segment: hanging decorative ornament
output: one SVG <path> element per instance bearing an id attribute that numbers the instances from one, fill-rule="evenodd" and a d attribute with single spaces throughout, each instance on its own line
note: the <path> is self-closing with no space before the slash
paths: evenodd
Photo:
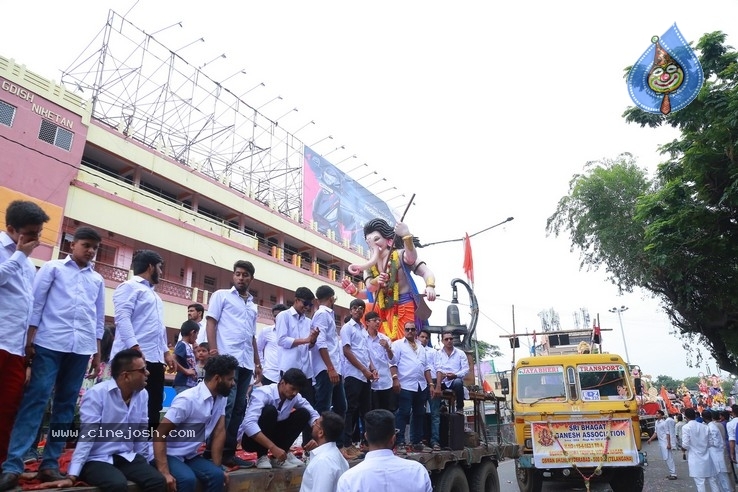
<path id="1" fill-rule="evenodd" d="M 651 40 L 651 44 L 631 69 L 627 78 L 628 91 L 633 102 L 643 111 L 666 115 L 684 108 L 696 98 L 704 82 L 704 73 L 697 57 L 675 24 L 660 37 L 654 36 Z"/>

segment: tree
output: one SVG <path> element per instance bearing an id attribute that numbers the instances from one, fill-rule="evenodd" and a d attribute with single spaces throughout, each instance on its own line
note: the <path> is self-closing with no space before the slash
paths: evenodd
<path id="1" fill-rule="evenodd" d="M 692 392 L 697 391 L 701 377 L 694 376 L 692 377 L 688 377 L 683 380 L 683 384 Z"/>
<path id="2" fill-rule="evenodd" d="M 626 121 L 652 127 L 669 125 L 681 131 L 680 137 L 659 148 L 666 158 L 651 181 L 630 154 L 622 154 L 615 159 L 588 164 L 584 174 L 573 176 L 568 195 L 562 198 L 546 225 L 549 234 L 569 233 L 573 249 L 580 250 L 583 268 L 605 267 L 611 281 L 627 292 L 639 286 L 659 298 L 685 348 L 698 365 L 702 357 L 699 345 L 707 348 L 723 370 L 738 374 L 738 52 L 724 44 L 725 34 L 715 32 L 704 35 L 696 45 L 706 80 L 698 98 L 682 110 L 665 116 L 646 113 L 637 108 L 628 108 L 624 114 Z"/>
<path id="3" fill-rule="evenodd" d="M 479 356 L 482 361 L 490 358 L 494 358 L 501 357 L 504 355 L 500 350 L 499 346 L 491 344 L 482 340 L 477 340 L 477 348 Z M 472 359 L 475 364 L 476 362 L 476 352 L 472 349 Z"/>
<path id="4" fill-rule="evenodd" d="M 662 386 L 673 393 L 682 383 L 682 381 L 674 379 L 671 376 L 660 375 L 654 380 L 653 384 L 659 391 Z"/>

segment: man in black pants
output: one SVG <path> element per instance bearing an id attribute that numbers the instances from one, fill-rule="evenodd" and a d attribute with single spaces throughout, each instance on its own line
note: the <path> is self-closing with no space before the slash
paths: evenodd
<path id="1" fill-rule="evenodd" d="M 72 487 L 79 478 L 89 485 L 96 486 L 108 492 L 126 492 L 128 488 L 127 480 L 132 480 L 143 492 L 157 492 L 166 489 L 164 476 L 148 462 L 148 442 L 146 438 L 114 438 L 102 436 L 104 432 L 121 432 L 124 436 L 143 435 L 148 425 L 148 394 L 144 389 L 147 383 L 148 372 L 141 352 L 134 349 L 126 349 L 117 353 L 111 363 L 111 379 L 100 383 L 87 390 L 82 400 L 80 408 L 80 429 L 83 436 L 87 434 L 86 430 L 94 430 L 101 436 L 94 438 L 80 438 L 75 448 L 66 479 L 58 483 L 58 487 Z"/>
<path id="2" fill-rule="evenodd" d="M 294 468 L 305 464 L 295 456 L 289 450 L 292 444 L 308 423 L 312 426 L 320 417 L 307 400 L 299 394 L 301 389 L 311 382 L 300 369 L 292 368 L 283 373 L 279 383 L 258 387 L 253 389 L 241 428 L 243 430 L 242 447 L 245 451 L 256 452 L 257 458 L 256 468 L 267 469 L 275 467 L 282 468 Z M 270 451 L 274 459 L 270 461 L 268 457 Z"/>

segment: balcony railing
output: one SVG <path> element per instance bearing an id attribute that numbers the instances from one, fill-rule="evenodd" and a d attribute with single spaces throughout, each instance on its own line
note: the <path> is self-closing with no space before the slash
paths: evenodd
<path id="1" fill-rule="evenodd" d="M 205 290 L 187 286 L 166 280 L 160 279 L 156 292 L 177 298 L 199 303 L 206 304 L 210 296 L 211 292 Z M 125 282 L 128 278 L 129 270 L 104 263 L 96 262 L 95 269 L 104 279 L 119 283 Z M 257 306 L 259 319 L 273 320 L 271 308 L 262 306 Z"/>

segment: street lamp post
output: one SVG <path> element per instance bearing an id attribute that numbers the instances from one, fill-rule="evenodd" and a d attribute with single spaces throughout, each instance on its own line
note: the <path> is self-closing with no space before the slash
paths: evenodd
<path id="1" fill-rule="evenodd" d="M 629 356 L 627 346 L 626 338 L 624 332 L 622 318 L 622 313 L 628 310 L 628 307 L 624 306 L 614 307 L 608 310 L 612 313 L 617 313 L 625 351 L 626 359 L 626 364 L 630 365 L 629 364 Z"/>

